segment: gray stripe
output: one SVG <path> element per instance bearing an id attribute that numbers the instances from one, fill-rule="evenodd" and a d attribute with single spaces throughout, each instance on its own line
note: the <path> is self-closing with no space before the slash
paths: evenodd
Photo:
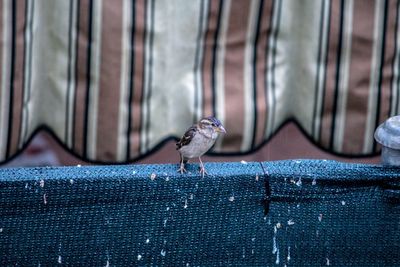
<path id="1" fill-rule="evenodd" d="M 267 106 L 267 115 L 266 117 L 267 121 L 266 123 L 265 138 L 269 138 L 273 132 L 276 108 L 276 100 L 275 83 L 276 79 L 275 74 L 276 61 L 277 45 L 277 41 L 279 37 L 279 28 L 282 9 L 282 0 L 274 1 L 274 5 L 273 9 L 272 18 L 271 33 L 269 37 L 267 58 L 266 77 L 266 93 L 268 101 Z"/>
<path id="2" fill-rule="evenodd" d="M 194 117 L 193 121 L 199 121 L 202 115 L 202 96 L 203 98 L 202 91 L 203 86 L 202 77 L 202 71 L 203 61 L 202 63 L 204 52 L 204 40 L 206 32 L 207 22 L 208 21 L 207 16 L 207 6 L 209 5 L 208 0 L 200 1 L 199 19 L 199 23 L 198 34 L 196 44 L 196 50 L 194 67 L 195 89 L 194 113 Z"/>
<path id="3" fill-rule="evenodd" d="M 373 42 L 374 40 L 373 49 L 372 60 L 370 78 L 369 97 L 367 114 L 366 123 L 366 128 L 364 136 L 364 142 L 363 153 L 368 154 L 372 152 L 373 148 L 373 135 L 375 126 L 375 122 L 377 111 L 377 101 L 379 75 L 380 73 L 379 68 L 379 64 L 381 60 L 382 42 L 382 29 L 384 22 L 384 11 L 385 1 L 375 1 L 375 14 L 374 31 Z"/>
<path id="4" fill-rule="evenodd" d="M 400 72 L 399 74 L 400 68 L 399 69 L 400 63 L 400 17 L 399 15 L 400 1 L 397 2 L 396 11 L 396 28 L 397 32 L 395 32 L 395 39 L 396 37 L 395 44 L 395 52 L 393 66 L 393 78 L 391 87 L 392 89 L 392 100 L 391 105 L 390 116 L 394 116 L 399 114 L 400 111 L 398 110 L 399 106 L 399 96 L 400 84 L 399 86 L 400 78 Z"/>
<path id="5" fill-rule="evenodd" d="M 22 148 L 30 133 L 29 124 L 29 118 L 31 105 L 31 85 L 32 67 L 33 49 L 32 51 L 33 43 L 33 35 L 34 13 L 34 8 L 35 0 L 27 0 L 26 11 L 26 20 L 25 37 L 25 41 L 24 72 L 24 80 L 23 95 L 24 93 L 23 102 L 22 114 L 21 125 L 21 133 L 18 147 Z"/>
<path id="6" fill-rule="evenodd" d="M 91 24 L 93 36 L 92 34 L 91 59 L 90 78 L 91 78 L 89 94 L 88 109 L 88 122 L 87 130 L 88 128 L 87 136 L 88 140 L 86 150 L 87 148 L 87 157 L 90 159 L 96 159 L 97 134 L 97 130 L 98 106 L 98 101 L 100 90 L 100 83 L 101 47 L 101 36 L 102 14 L 102 0 L 93 1 L 93 24 Z"/>
<path id="7" fill-rule="evenodd" d="M 2 53 L 2 57 L 1 80 L 0 117 L 0 161 L 4 160 L 6 156 L 7 146 L 8 127 L 9 111 L 10 100 L 9 81 L 11 58 L 11 13 L 11 0 L 3 0 L 3 8 L 0 12 L 2 12 L 3 19 L 0 25 L 2 26 L 2 40 L 3 40 L 0 53 Z"/>
<path id="8" fill-rule="evenodd" d="M 321 6 L 320 33 L 319 54 L 317 63 L 316 78 L 316 87 L 315 98 L 316 100 L 314 104 L 313 129 L 312 127 L 313 136 L 317 141 L 320 137 L 321 131 L 320 132 L 322 118 L 321 114 L 324 97 L 325 84 L 326 72 L 327 46 L 329 34 L 330 4 L 326 1 L 322 1 Z"/>
<path id="9" fill-rule="evenodd" d="M 344 19 L 343 23 L 344 27 L 343 34 L 343 43 L 340 64 L 340 68 L 338 88 L 337 112 L 335 118 L 336 121 L 335 124 L 336 125 L 334 135 L 335 136 L 333 146 L 334 151 L 342 151 L 343 140 L 344 134 L 344 130 L 346 118 L 346 109 L 347 103 L 349 75 L 349 71 L 351 56 L 352 29 L 353 21 L 353 7 L 354 3 L 353 0 L 348 0 L 345 2 L 344 13 Z"/>
<path id="10" fill-rule="evenodd" d="M 224 125 L 225 117 L 225 61 L 226 41 L 226 37 L 228 29 L 230 9 L 232 0 L 225 0 L 223 3 L 222 8 L 220 29 L 217 41 L 216 66 L 216 72 L 215 101 L 215 115 Z M 220 150 L 222 145 L 224 136 L 222 135 L 217 139 L 215 146 L 212 150 L 216 151 Z"/>
<path id="11" fill-rule="evenodd" d="M 257 67 L 253 63 L 253 55 L 254 47 L 257 45 L 255 41 L 258 29 L 257 24 L 257 19 L 262 19 L 258 17 L 260 1 L 252 1 L 250 6 L 247 29 L 245 49 L 244 67 L 244 71 L 243 75 L 244 79 L 244 118 L 243 137 L 241 147 L 241 151 L 249 151 L 251 148 L 253 133 L 256 128 L 254 126 L 255 108 L 253 107 L 257 104 L 253 101 L 255 98 L 255 93 L 253 89 L 254 85 L 257 81 L 253 79 L 254 68 Z"/>
<path id="12" fill-rule="evenodd" d="M 76 84 L 76 70 L 76 58 L 77 48 L 76 44 L 77 40 L 77 15 L 78 9 L 77 0 L 69 0 L 70 8 L 69 28 L 68 47 L 68 66 L 67 75 L 68 77 L 66 105 L 66 128 L 65 135 L 64 139 L 67 147 L 72 148 L 74 117 L 74 104 Z"/>
<path id="13" fill-rule="evenodd" d="M 150 116 L 150 102 L 152 82 L 152 73 L 153 57 L 154 49 L 153 51 L 154 27 L 154 0 L 146 1 L 146 17 L 145 42 L 144 65 L 144 69 L 143 96 L 141 104 L 142 106 L 142 122 L 140 134 L 140 152 L 145 154 L 148 150 L 149 138 Z"/>
<path id="14" fill-rule="evenodd" d="M 127 135 L 129 120 L 129 93 L 130 79 L 133 77 L 129 77 L 131 70 L 130 62 L 133 51 L 130 41 L 132 32 L 131 27 L 133 27 L 132 19 L 133 17 L 131 4 L 135 4 L 130 0 L 123 0 L 123 6 L 122 41 L 122 52 L 121 63 L 120 88 L 119 88 L 121 96 L 119 105 L 118 128 L 117 160 L 118 161 L 122 161 L 126 160 L 127 153 L 126 152 L 126 148 L 128 144 Z"/>

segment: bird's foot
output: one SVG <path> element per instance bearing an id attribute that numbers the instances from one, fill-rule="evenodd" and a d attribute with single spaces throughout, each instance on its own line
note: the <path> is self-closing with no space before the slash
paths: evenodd
<path id="1" fill-rule="evenodd" d="M 204 166 L 200 166 L 199 169 L 199 171 L 202 176 L 203 179 L 205 175 L 208 175 L 207 171 L 205 170 Z"/>
<path id="2" fill-rule="evenodd" d="M 179 172 L 182 174 L 187 172 L 187 171 L 184 166 L 184 164 L 180 164 L 180 166 L 178 170 L 176 171 Z"/>

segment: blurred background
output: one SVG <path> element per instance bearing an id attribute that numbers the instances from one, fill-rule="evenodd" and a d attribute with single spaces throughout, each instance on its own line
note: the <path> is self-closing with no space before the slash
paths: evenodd
<path id="1" fill-rule="evenodd" d="M 99 164 L 176 163 L 180 160 L 174 144 L 189 126 L 203 117 L 212 115 L 220 119 L 229 133 L 219 139 L 204 161 L 268 161 L 298 158 L 327 159 L 356 162 L 378 163 L 380 148 L 373 138 L 374 129 L 389 117 L 399 114 L 400 94 L 399 2 L 394 0 L 292 1 L 286 0 L 222 1 L 100 0 L 56 0 L 2 0 L 0 4 L 0 157 L 1 167 Z"/>
<path id="2" fill-rule="evenodd" d="M 204 162 L 247 161 L 268 161 L 292 159 L 326 159 L 342 161 L 346 162 L 379 164 L 380 160 L 380 156 L 361 157 L 348 157 L 338 156 L 323 150 L 319 148 L 304 136 L 294 123 L 290 123 L 285 126 L 266 144 L 256 151 L 247 155 L 228 156 L 206 155 L 201 158 Z M 8 162 L 2 165 L 2 167 L 37 166 L 84 165 L 88 165 L 95 164 L 83 160 L 69 152 L 50 135 L 46 132 L 41 132 L 33 138 L 27 147 L 19 154 Z M 179 155 L 175 147 L 175 141 L 171 140 L 165 143 L 157 150 L 141 159 L 131 162 L 137 164 L 178 163 L 180 159 Z"/>

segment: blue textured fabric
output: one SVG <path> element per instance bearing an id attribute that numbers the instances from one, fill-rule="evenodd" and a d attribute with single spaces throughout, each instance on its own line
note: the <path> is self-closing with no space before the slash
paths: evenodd
<path id="1" fill-rule="evenodd" d="M 375 165 L 347 164 L 330 161 L 316 161 L 298 160 L 289 161 L 254 163 L 205 163 L 209 176 L 202 178 L 197 173 L 198 164 L 189 164 L 188 169 L 190 173 L 183 175 L 176 173 L 177 165 L 140 165 L 84 167 L 34 168 L 0 169 L 0 266 L 227 266 L 400 266 L 400 169 L 383 167 Z"/>

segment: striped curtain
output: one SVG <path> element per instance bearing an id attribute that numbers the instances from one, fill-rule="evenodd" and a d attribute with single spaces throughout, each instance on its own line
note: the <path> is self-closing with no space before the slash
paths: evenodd
<path id="1" fill-rule="evenodd" d="M 373 139 L 374 129 L 388 117 L 399 114 L 400 58 L 399 0 L 305 0 L 301 1 L 283 0 L 191 0 L 0 0 L 0 160 L 4 161 L 19 152 L 39 129 L 47 129 L 71 152 L 87 160 L 106 162 L 124 162 L 142 157 L 171 137 L 180 137 L 186 128 L 203 116 L 214 115 L 222 121 L 229 134 L 219 139 L 213 150 L 217 153 L 232 154 L 250 152 L 265 144 L 287 121 L 294 121 L 316 145 L 333 153 L 354 156 L 375 154 L 379 149 Z"/>

